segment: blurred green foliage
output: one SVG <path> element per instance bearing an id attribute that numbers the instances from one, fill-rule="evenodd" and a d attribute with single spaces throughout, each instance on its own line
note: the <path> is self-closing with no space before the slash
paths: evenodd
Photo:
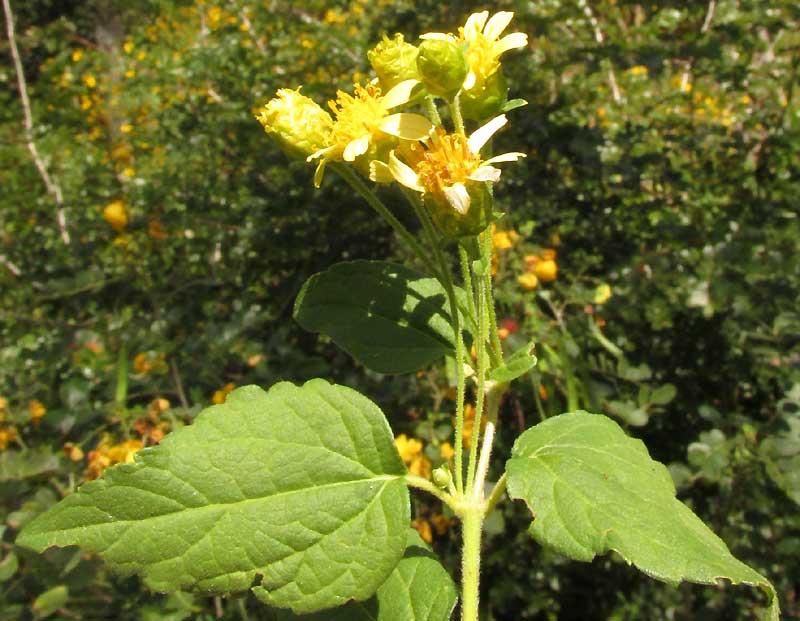
<path id="1" fill-rule="evenodd" d="M 48 193 L 26 147 L 22 109 L 7 41 L 0 76 L 0 291 L 0 619 L 270 619 L 251 597 L 220 601 L 185 594 L 155 595 L 74 550 L 52 550 L 41 558 L 12 545 L 19 527 L 85 480 L 184 423 L 232 385 L 325 376 L 370 394 L 391 418 L 395 431 L 423 441 L 414 466 L 422 471 L 445 456 L 453 406 L 447 368 L 433 368 L 419 377 L 384 377 L 363 371 L 329 343 L 303 331 L 290 320 L 293 299 L 305 278 L 341 258 L 378 258 L 397 253 L 387 229 L 332 176 L 315 192 L 307 166 L 290 162 L 268 142 L 252 114 L 278 87 L 298 87 L 321 103 L 368 76 L 364 53 L 385 33 L 404 32 L 407 39 L 462 21 L 477 3 L 151 0 L 135 3 L 12 1 L 34 119 L 33 139 L 62 195 L 68 245 L 59 227 L 55 197 Z M 800 573 L 800 208 L 799 9 L 797 3 L 748 1 L 662 2 L 540 0 L 496 3 L 487 9 L 516 11 L 515 30 L 529 33 L 530 47 L 504 61 L 512 96 L 528 100 L 496 142 L 497 151 L 526 150 L 526 163 L 506 170 L 496 196 L 506 214 L 496 234 L 499 314 L 509 352 L 534 339 L 539 363 L 503 405 L 498 457 L 506 457 L 517 434 L 540 419 L 575 407 L 604 411 L 645 441 L 654 457 L 669 464 L 681 497 L 720 534 L 735 554 L 774 581 L 787 619 L 800 618 L 795 579 Z M 536 547 L 525 531 L 524 510 L 506 501 L 487 526 L 483 584 L 486 619 L 750 619 L 761 604 L 747 589 L 671 588 L 643 577 L 612 557 L 578 565 Z M 419 498 L 415 523 L 455 569 L 458 555 L 441 508 Z M 398 217 L 412 222 L 398 200 Z"/>

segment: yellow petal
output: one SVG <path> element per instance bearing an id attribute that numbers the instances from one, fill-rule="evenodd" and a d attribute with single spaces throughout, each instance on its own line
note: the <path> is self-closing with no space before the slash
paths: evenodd
<path id="1" fill-rule="evenodd" d="M 499 178 L 501 174 L 500 170 L 492 166 L 482 165 L 470 174 L 468 178 L 473 181 L 486 182 L 496 182 Z"/>
<path id="2" fill-rule="evenodd" d="M 493 157 L 483 162 L 482 165 L 488 165 L 496 163 L 505 162 L 510 162 L 517 161 L 518 159 L 526 157 L 526 153 L 516 152 L 508 152 L 510 153 L 501 154 Z"/>
<path id="3" fill-rule="evenodd" d="M 477 155 L 489 139 L 502 127 L 507 123 L 507 117 L 504 115 L 499 115 L 488 122 L 471 134 L 468 140 L 468 146 L 471 152 Z"/>
<path id="4" fill-rule="evenodd" d="M 399 183 L 409 188 L 419 192 L 424 192 L 424 188 L 419 183 L 418 175 L 407 165 L 398 159 L 393 150 L 389 156 L 389 168 L 392 175 Z"/>
<path id="5" fill-rule="evenodd" d="M 343 153 L 343 158 L 345 161 L 352 162 L 359 156 L 365 153 L 369 147 L 369 135 L 363 135 L 349 142 L 346 146 Z"/>
<path id="6" fill-rule="evenodd" d="M 388 165 L 384 162 L 377 160 L 370 161 L 370 172 L 369 177 L 373 182 L 380 183 L 392 183 L 395 179 Z"/>
<path id="7" fill-rule="evenodd" d="M 408 79 L 397 84 L 388 91 L 382 99 L 383 104 L 387 110 L 398 106 L 407 103 L 411 97 L 411 94 L 413 90 L 420 82 L 414 79 Z"/>
<path id="8" fill-rule="evenodd" d="M 484 29 L 484 35 L 487 39 L 492 40 L 498 39 L 500 35 L 506 28 L 512 20 L 514 13 L 512 12 L 498 12 L 489 19 Z"/>
<path id="9" fill-rule="evenodd" d="M 419 114 L 407 113 L 399 113 L 388 116 L 382 120 L 380 126 L 381 131 L 407 140 L 421 140 L 427 137 L 433 128 L 433 126 L 427 118 Z"/>
<path id="10" fill-rule="evenodd" d="M 467 20 L 464 27 L 464 38 L 469 41 L 475 38 L 476 35 L 482 31 L 489 15 L 488 11 L 483 11 L 481 12 L 471 14 Z"/>
<path id="11" fill-rule="evenodd" d="M 326 159 L 321 159 L 315 171 L 314 180 L 313 180 L 315 188 L 319 188 L 321 184 L 324 174 L 326 163 Z"/>
<path id="12" fill-rule="evenodd" d="M 528 42 L 527 35 L 523 33 L 516 32 L 508 35 L 499 40 L 498 42 L 493 45 L 492 49 L 495 54 L 499 55 L 509 50 L 517 48 L 523 48 L 527 46 Z"/>
<path id="13" fill-rule="evenodd" d="M 470 207 L 471 198 L 466 188 L 463 183 L 457 183 L 452 186 L 442 188 L 445 196 L 450 204 L 456 211 L 462 215 L 466 215 Z"/>
<path id="14" fill-rule="evenodd" d="M 449 34 L 441 33 L 427 33 L 420 36 L 419 38 L 425 40 L 446 40 L 455 43 L 456 39 L 453 35 Z"/>

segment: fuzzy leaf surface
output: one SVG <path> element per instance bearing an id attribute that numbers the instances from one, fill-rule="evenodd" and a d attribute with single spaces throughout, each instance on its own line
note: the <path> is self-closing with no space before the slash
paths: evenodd
<path id="1" fill-rule="evenodd" d="M 684 580 L 704 584 L 715 584 L 720 578 L 762 588 L 770 598 L 769 619 L 778 619 L 779 610 L 773 587 L 765 578 L 732 556 L 725 544 L 685 505 L 676 498 L 673 480 L 664 465 L 651 459 L 643 442 L 627 436 L 617 423 L 607 417 L 583 412 L 574 412 L 551 418 L 523 433 L 517 440 L 507 463 L 508 491 L 511 498 L 524 500 L 535 517 L 529 531 L 537 541 L 577 560 L 590 561 L 597 555 L 613 550 L 648 575 L 675 584 Z"/>
<path id="2" fill-rule="evenodd" d="M 400 619 L 407 621 L 446 621 L 450 619 L 458 597 L 456 587 L 451 577 L 416 531 L 410 529 L 408 544 L 403 558 L 372 598 L 364 602 L 351 602 L 339 608 L 298 617 L 291 615 L 280 616 L 280 621 L 292 619 L 299 621 L 394 621 Z"/>
<path id="3" fill-rule="evenodd" d="M 370 369 L 381 373 L 394 374 L 413 372 L 455 350 L 455 339 L 451 324 L 448 300 L 445 290 L 435 278 L 426 277 L 401 265 L 383 261 L 355 261 L 339 263 L 308 278 L 297 297 L 293 316 L 304 329 L 329 336 L 339 346 Z"/>
<path id="4" fill-rule="evenodd" d="M 224 404 L 205 409 L 195 423 L 167 436 L 159 445 L 139 452 L 134 463 L 112 467 L 101 479 L 89 483 L 32 522 L 20 534 L 16 543 L 41 551 L 51 546 L 78 545 L 97 553 L 123 574 L 140 573 L 153 590 L 166 591 L 189 588 L 209 593 L 240 592 L 259 582 L 258 595 L 273 605 L 306 613 L 369 598 L 397 565 L 405 549 L 409 516 L 409 497 L 403 478 L 405 469 L 394 446 L 392 433 L 379 407 L 354 390 L 315 379 L 301 386 L 281 382 L 266 392 L 254 385 L 233 390 Z"/>

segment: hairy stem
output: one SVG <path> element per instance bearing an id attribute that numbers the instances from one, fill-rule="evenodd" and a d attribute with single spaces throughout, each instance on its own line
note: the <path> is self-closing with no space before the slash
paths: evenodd
<path id="1" fill-rule="evenodd" d="M 462 535 L 463 539 L 462 560 L 462 596 L 461 621 L 478 621 L 480 560 L 480 550 L 483 515 L 483 508 L 479 505 L 468 505 L 462 509 Z"/>
<path id="2" fill-rule="evenodd" d="M 453 500 L 451 495 L 438 487 L 429 480 L 414 474 L 409 473 L 404 476 L 407 486 L 416 488 L 428 492 L 449 506 L 453 507 Z"/>

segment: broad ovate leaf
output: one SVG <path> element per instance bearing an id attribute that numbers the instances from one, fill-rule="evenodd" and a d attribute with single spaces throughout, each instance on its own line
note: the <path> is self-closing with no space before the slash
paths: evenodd
<path id="1" fill-rule="evenodd" d="M 373 371 L 390 374 L 413 372 L 455 350 L 455 341 L 447 295 L 444 289 L 436 279 L 423 276 L 401 265 L 382 261 L 355 261 L 340 263 L 309 278 L 297 296 L 293 315 L 304 329 L 330 336 L 335 343 Z"/>
<path id="2" fill-rule="evenodd" d="M 189 588 L 209 593 L 228 593 L 249 589 L 255 582 L 257 595 L 270 604 L 300 612 L 315 611 L 369 598 L 393 570 L 405 552 L 410 503 L 403 477 L 406 471 L 394 447 L 392 431 L 378 406 L 354 390 L 313 379 L 301 387 L 281 382 L 266 392 L 252 385 L 232 391 L 224 404 L 208 408 L 198 416 L 195 423 L 167 436 L 159 445 L 137 453 L 135 463 L 112 467 L 101 479 L 87 484 L 31 523 L 20 534 L 16 543 L 41 551 L 51 546 L 78 545 L 97 553 L 121 573 L 140 573 L 152 590 L 167 591 Z"/>
<path id="3" fill-rule="evenodd" d="M 410 529 L 407 547 L 403 558 L 372 598 L 364 602 L 351 602 L 339 608 L 294 618 L 298 621 L 395 621 L 401 619 L 405 621 L 446 621 L 450 619 L 457 600 L 457 589 L 451 577 L 416 531 Z M 292 618 L 284 615 L 280 620 Z"/>
<path id="4" fill-rule="evenodd" d="M 512 498 L 524 500 L 535 517 L 529 531 L 537 541 L 577 560 L 590 561 L 597 555 L 613 550 L 648 575 L 675 584 L 683 580 L 712 585 L 720 579 L 759 587 L 768 593 L 770 600 L 769 619 L 778 619 L 779 610 L 773 587 L 764 577 L 733 557 L 724 543 L 685 505 L 678 500 L 670 474 L 662 464 L 651 459 L 643 443 L 626 435 L 616 422 L 602 415 L 577 412 L 553 417 L 523 433 L 517 440 L 507 463 L 508 493 Z"/>

